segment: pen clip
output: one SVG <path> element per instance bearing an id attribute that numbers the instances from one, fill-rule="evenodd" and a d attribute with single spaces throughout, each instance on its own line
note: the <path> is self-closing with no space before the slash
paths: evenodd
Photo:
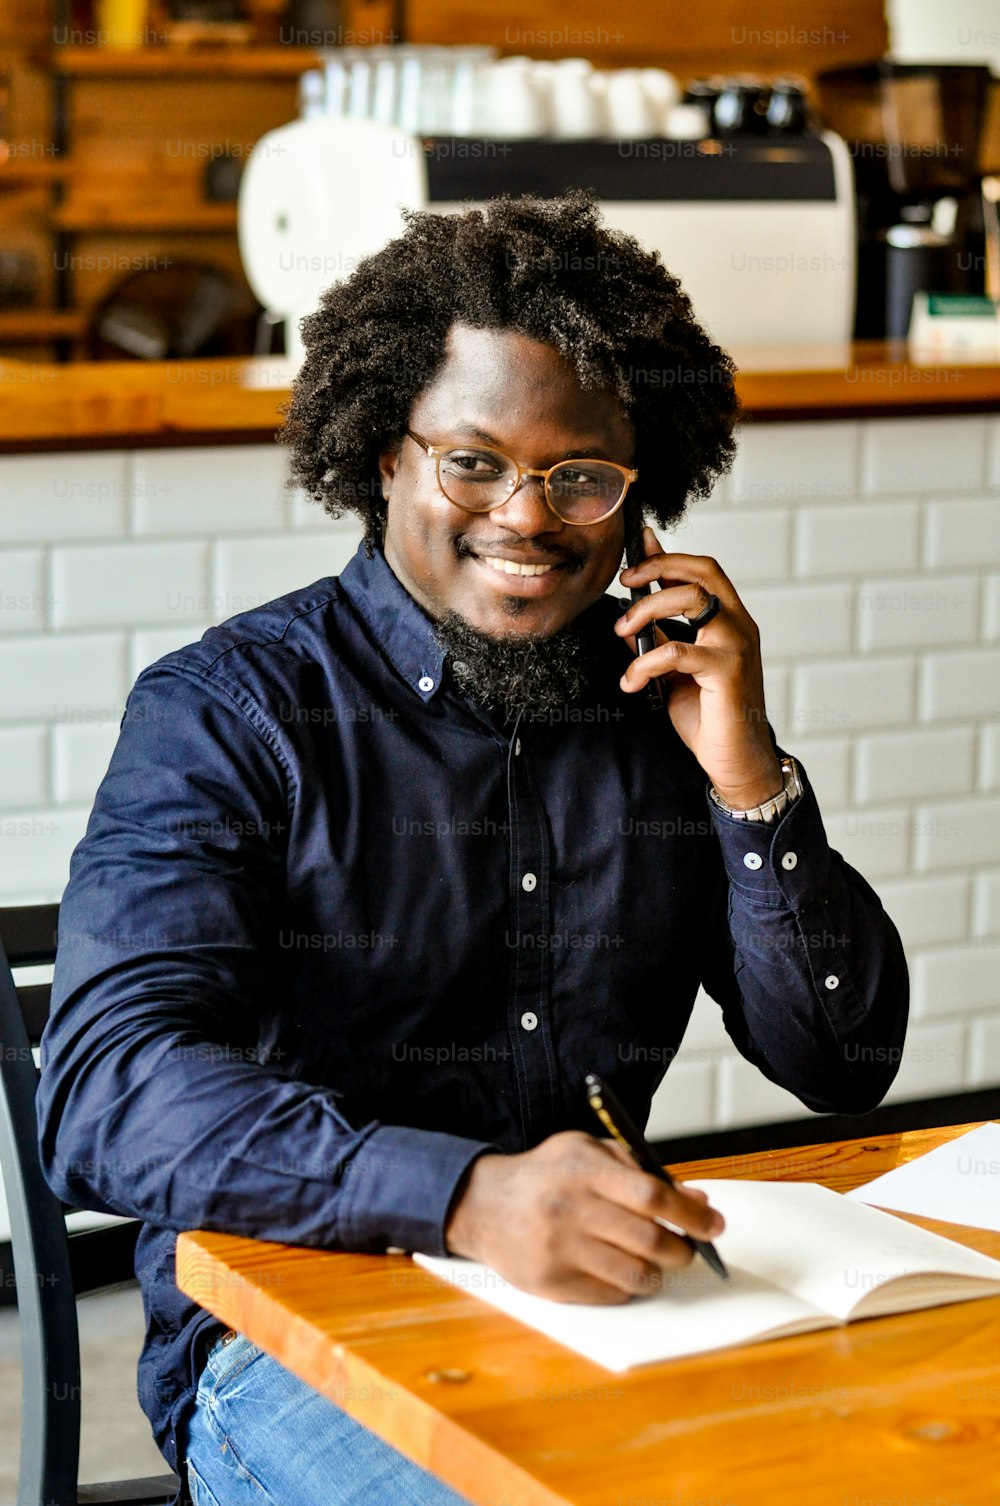
<path id="1" fill-rule="evenodd" d="M 590 1105 L 608 1130 L 612 1137 L 626 1150 L 634 1157 L 631 1147 L 618 1128 L 605 1107 L 598 1091 L 591 1089 L 589 1096 Z"/>

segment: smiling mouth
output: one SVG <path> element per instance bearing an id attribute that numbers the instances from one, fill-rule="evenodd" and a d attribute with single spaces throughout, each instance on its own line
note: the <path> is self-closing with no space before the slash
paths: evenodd
<path id="1" fill-rule="evenodd" d="M 498 572 L 518 576 L 536 576 L 545 574 L 557 567 L 551 564 L 537 563 L 521 563 L 499 557 L 484 555 L 480 559 Z"/>

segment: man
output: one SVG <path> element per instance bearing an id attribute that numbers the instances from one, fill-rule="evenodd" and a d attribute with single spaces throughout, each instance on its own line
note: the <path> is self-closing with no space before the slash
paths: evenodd
<path id="1" fill-rule="evenodd" d="M 606 592 L 642 512 L 666 527 L 731 463 L 736 412 L 731 363 L 699 327 L 676 280 L 632 239 L 606 231 L 587 195 L 502 201 L 460 216 L 410 215 L 406 233 L 329 292 L 303 326 L 307 355 L 286 420 L 294 478 L 332 512 L 352 507 L 364 521 L 365 541 L 346 571 L 232 620 L 139 676 L 63 902 L 52 1021 L 44 1039 L 39 1121 L 46 1176 L 62 1198 L 143 1219 L 137 1262 L 149 1316 L 139 1391 L 160 1446 L 199 1503 L 455 1503 L 458 1498 L 176 1291 L 175 1232 L 196 1227 L 342 1249 L 451 1251 L 483 1259 L 525 1288 L 560 1300 L 623 1302 L 690 1258 L 690 1247 L 656 1219 L 711 1239 L 723 1224 L 698 1192 L 664 1187 L 598 1134 L 583 1089 L 587 1071 L 608 1079 L 639 1122 L 684 1033 L 699 982 L 719 1004 L 739 1051 L 815 1110 L 860 1112 L 880 1101 L 897 1055 L 905 1028 L 908 977 L 898 937 L 870 886 L 828 846 L 807 775 L 776 746 L 765 716 L 757 630 L 719 563 L 669 551 L 647 529 L 644 561 L 619 579 L 661 588 L 625 612 Z M 666 639 L 636 658 L 637 631 L 680 614 L 700 622 L 693 643 Z"/>

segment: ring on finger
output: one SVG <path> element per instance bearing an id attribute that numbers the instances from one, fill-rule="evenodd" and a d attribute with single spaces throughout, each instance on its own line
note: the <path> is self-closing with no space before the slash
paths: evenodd
<path id="1" fill-rule="evenodd" d="M 721 608 L 721 603 L 719 597 L 713 593 L 709 593 L 707 604 L 700 613 L 693 617 L 688 618 L 689 625 L 696 630 L 704 626 L 718 614 Z"/>

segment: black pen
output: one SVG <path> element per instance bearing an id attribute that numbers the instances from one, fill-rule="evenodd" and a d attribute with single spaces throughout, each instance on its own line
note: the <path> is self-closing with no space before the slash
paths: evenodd
<path id="1" fill-rule="evenodd" d="M 627 1149 L 642 1169 L 672 1187 L 677 1185 L 670 1173 L 660 1165 L 651 1149 L 609 1086 L 594 1074 L 588 1074 L 585 1079 L 590 1107 L 615 1139 Z M 729 1280 L 729 1274 L 712 1242 L 699 1240 L 689 1235 L 679 1235 L 693 1250 L 702 1256 L 713 1270 L 724 1280 Z"/>

